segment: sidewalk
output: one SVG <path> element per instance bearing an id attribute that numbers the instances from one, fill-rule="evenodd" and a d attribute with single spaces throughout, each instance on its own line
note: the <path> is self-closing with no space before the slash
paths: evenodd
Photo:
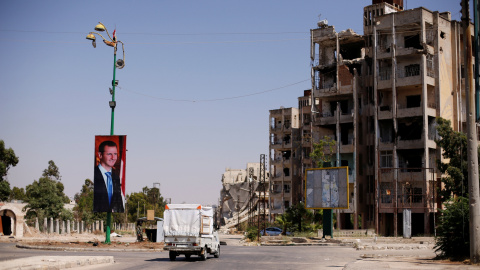
<path id="1" fill-rule="evenodd" d="M 17 269 L 26 270 L 51 269 L 62 269 L 73 268 L 103 264 L 104 265 L 114 264 L 114 256 L 36 256 L 33 257 L 4 261 L 1 262 L 0 269 L 9 270 Z"/>

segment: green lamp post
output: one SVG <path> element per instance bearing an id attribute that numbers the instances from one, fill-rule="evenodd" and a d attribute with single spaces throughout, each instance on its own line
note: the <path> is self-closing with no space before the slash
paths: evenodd
<path id="1" fill-rule="evenodd" d="M 95 27 L 96 32 L 90 32 L 85 39 L 92 40 L 92 44 L 95 49 L 96 45 L 96 39 L 95 34 L 101 37 L 106 45 L 114 48 L 114 58 L 113 73 L 112 88 L 109 90 L 112 96 L 112 100 L 108 103 L 111 109 L 111 118 L 110 135 L 114 135 L 114 110 L 116 106 L 115 95 L 115 88 L 118 84 L 118 82 L 115 78 L 117 68 L 122 69 L 125 65 L 125 60 L 124 46 L 123 42 L 118 40 L 115 34 L 116 30 L 112 33 L 112 37 L 111 37 L 105 25 L 100 22 Z M 112 213 L 107 211 L 106 239 L 104 243 L 110 244 L 111 221 Z M 117 51 L 117 44 L 122 43 L 123 59 L 116 59 Z M 103 32 L 105 31 L 109 39 L 107 39 L 97 32 Z"/>

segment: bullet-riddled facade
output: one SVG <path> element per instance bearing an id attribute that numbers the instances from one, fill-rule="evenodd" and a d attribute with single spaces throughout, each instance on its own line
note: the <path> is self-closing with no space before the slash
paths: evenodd
<path id="1" fill-rule="evenodd" d="M 463 66 L 463 44 L 460 23 L 452 20 L 449 12 L 435 12 L 422 8 L 403 10 L 403 0 L 375 1 L 364 9 L 363 35 L 349 29 L 338 32 L 325 21 L 319 22 L 317 28 L 311 30 L 312 89 L 305 91 L 299 102 L 296 146 L 281 147 L 274 144 L 285 137 L 283 133 L 276 133 L 271 121 L 270 132 L 271 165 L 283 169 L 283 154 L 295 152 L 299 160 L 296 164 L 300 181 L 275 181 L 275 172 L 279 169 L 272 170 L 271 185 L 291 183 L 290 190 L 299 190 L 299 194 L 291 197 L 282 196 L 284 209 L 288 197 L 291 205 L 303 200 L 303 182 L 305 169 L 314 166 L 309 156 L 314 143 L 327 136 L 336 141 L 332 155 L 332 166 L 349 166 L 350 209 L 337 210 L 337 227 L 343 229 L 373 228 L 382 235 L 401 235 L 404 222 L 403 213 L 411 213 L 412 234 L 433 234 L 436 209 L 441 207 L 434 191 L 440 186 L 441 175 L 436 168 L 436 160 L 442 159 L 440 150 L 436 144 L 436 117 L 442 117 L 452 121 L 453 128 L 458 131 L 464 130 L 466 118 Z M 282 111 L 271 110 L 270 119 L 281 119 L 286 114 Z M 282 158 L 282 167 L 279 163 L 278 155 Z"/>

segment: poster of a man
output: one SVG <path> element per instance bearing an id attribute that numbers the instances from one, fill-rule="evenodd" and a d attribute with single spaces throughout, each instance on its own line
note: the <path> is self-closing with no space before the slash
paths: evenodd
<path id="1" fill-rule="evenodd" d="M 93 210 L 95 212 L 113 212 L 124 213 L 125 183 L 125 154 L 126 136 L 95 136 L 95 156 L 94 179 L 94 187 Z"/>

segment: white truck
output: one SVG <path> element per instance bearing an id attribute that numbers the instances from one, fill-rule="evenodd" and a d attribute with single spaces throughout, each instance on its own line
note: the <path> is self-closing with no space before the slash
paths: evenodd
<path id="1" fill-rule="evenodd" d="M 216 259 L 220 256 L 220 243 L 217 231 L 214 230 L 213 223 L 213 211 L 212 207 L 207 207 L 196 204 L 167 204 L 165 208 L 163 228 L 164 230 L 164 250 L 169 251 L 169 257 L 171 261 L 175 260 L 177 256 L 184 254 L 187 260 L 193 255 L 199 255 L 202 261 L 207 259 L 207 254 L 213 254 Z"/>

